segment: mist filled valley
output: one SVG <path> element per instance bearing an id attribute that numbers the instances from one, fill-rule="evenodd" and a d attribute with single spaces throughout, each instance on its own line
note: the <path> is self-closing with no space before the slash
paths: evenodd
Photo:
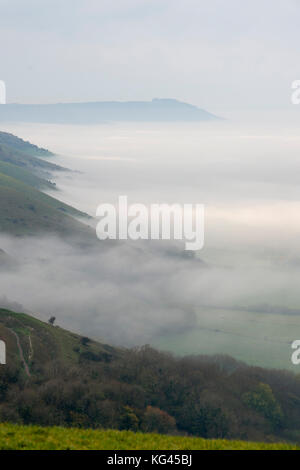
<path id="1" fill-rule="evenodd" d="M 0 450 L 65 450 L 69 462 L 72 450 L 97 450 L 98 463 L 104 468 L 114 464 L 143 469 L 155 465 L 203 466 L 203 450 L 300 450 L 300 182 L 300 103 L 299 42 L 300 3 L 296 1 L 180 0 L 50 0 L 0 0 L 0 37 L 6 49 L 1 58 L 0 93 Z"/>
<path id="2" fill-rule="evenodd" d="M 52 171 L 50 180 L 56 182 L 56 188 L 46 187 L 43 192 L 93 217 L 100 202 L 116 204 L 120 195 L 127 195 L 129 203 L 181 203 L 205 204 L 205 247 L 197 252 L 186 252 L 181 241 L 97 241 L 94 219 L 84 220 L 96 242 L 83 245 L 50 233 L 32 237 L 13 237 L 4 233 L 0 237 L 0 247 L 13 261 L 0 270 L 0 306 L 30 313 L 44 321 L 53 315 L 59 325 L 75 332 L 118 346 L 133 346 L 147 344 L 181 355 L 192 354 L 227 354 L 251 364 L 270 367 L 291 368 L 291 345 L 300 331 L 300 300 L 298 284 L 300 265 L 298 244 L 300 224 L 298 216 L 300 191 L 298 181 L 300 142 L 296 120 L 290 124 L 275 121 L 253 122 L 223 120 L 211 122 L 187 123 L 120 123 L 83 126 L 43 124 L 2 124 L 2 131 L 10 132 L 54 152 L 45 160 L 73 171 Z"/>

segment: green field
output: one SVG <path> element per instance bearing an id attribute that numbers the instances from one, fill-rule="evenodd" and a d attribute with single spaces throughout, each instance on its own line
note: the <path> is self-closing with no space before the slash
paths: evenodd
<path id="1" fill-rule="evenodd" d="M 255 312 L 239 310 L 234 311 L 222 309 L 211 308 L 206 312 L 197 312 L 197 324 L 191 329 L 182 333 L 163 335 L 153 342 L 154 347 L 181 355 L 200 354 L 227 354 L 255 366 L 288 369 L 297 372 L 291 361 L 291 344 L 295 338 L 299 338 L 300 330 L 299 316 L 284 314 L 267 314 L 263 312 Z"/>
<path id="2" fill-rule="evenodd" d="M 20 426 L 8 424 L 0 424 L 0 450 L 241 450 L 300 450 L 300 446 L 288 444 L 272 444 L 223 440 L 205 440 L 207 439 L 153 434 L 134 433 L 129 431 L 121 431 L 109 430 L 105 431 L 97 430 L 85 430 L 70 428 L 50 427 L 46 428 L 35 426 Z"/>

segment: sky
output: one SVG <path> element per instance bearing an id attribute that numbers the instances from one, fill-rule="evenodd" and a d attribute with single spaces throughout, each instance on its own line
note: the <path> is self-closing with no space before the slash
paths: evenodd
<path id="1" fill-rule="evenodd" d="M 300 4 L 298 0 L 253 0 L 247 3 L 236 0 L 116 0 L 42 0 L 0 0 L 0 30 L 1 56 L 0 79 L 6 81 L 8 102 L 31 103 L 120 100 L 150 100 L 154 97 L 165 98 L 174 98 L 191 103 L 215 112 L 226 108 L 269 109 L 290 106 L 291 82 L 300 78 L 299 46 L 300 42 Z"/>

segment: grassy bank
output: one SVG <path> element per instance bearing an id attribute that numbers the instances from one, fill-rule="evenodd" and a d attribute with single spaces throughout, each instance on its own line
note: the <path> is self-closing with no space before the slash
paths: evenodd
<path id="1" fill-rule="evenodd" d="M 246 450 L 300 450 L 300 446 L 294 446 L 290 444 L 276 444 L 256 443 L 239 441 L 219 440 L 208 440 L 199 438 L 195 438 L 175 436 L 168 436 L 156 434 L 147 434 L 110 430 L 106 431 L 98 430 L 66 429 L 68 428 L 52 427 L 46 428 L 35 426 L 20 426 L 9 424 L 0 424 L 0 450 L 6 450 L 10 449 L 19 450 L 63 450 L 67 449 L 74 450 L 237 450 L 241 449 Z"/>

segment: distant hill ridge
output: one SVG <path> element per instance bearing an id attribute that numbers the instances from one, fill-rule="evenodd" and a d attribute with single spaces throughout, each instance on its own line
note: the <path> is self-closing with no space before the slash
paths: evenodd
<path id="1" fill-rule="evenodd" d="M 111 121 L 150 121 L 154 122 L 189 121 L 206 121 L 219 119 L 218 117 L 199 107 L 173 99 L 160 99 L 156 98 L 151 101 L 133 101 L 125 102 L 115 101 L 72 103 L 40 104 L 12 104 L 0 105 L 0 122 L 10 121 L 27 122 L 61 123 L 76 124 L 93 124 Z"/>

